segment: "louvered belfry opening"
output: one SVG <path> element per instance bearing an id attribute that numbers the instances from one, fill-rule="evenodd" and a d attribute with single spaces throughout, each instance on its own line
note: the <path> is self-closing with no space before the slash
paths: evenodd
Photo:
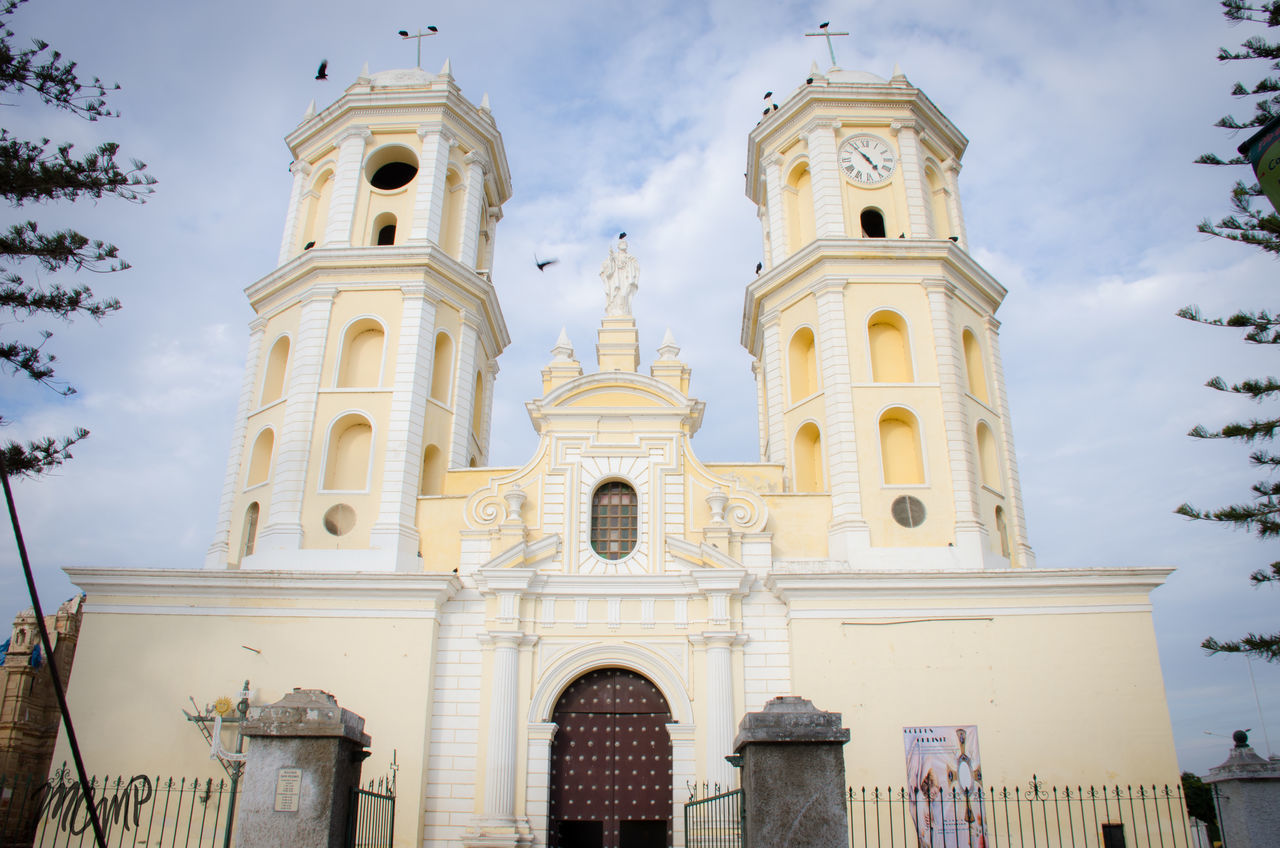
<path id="1" fill-rule="evenodd" d="M 668 704 L 656 686 L 642 676 L 626 669 L 611 668 L 592 671 L 570 684 L 558 701 L 552 718 L 557 727 L 551 757 L 551 818 L 547 843 L 554 848 L 665 848 L 672 844 L 672 746 L 666 725 L 672 720 Z"/>

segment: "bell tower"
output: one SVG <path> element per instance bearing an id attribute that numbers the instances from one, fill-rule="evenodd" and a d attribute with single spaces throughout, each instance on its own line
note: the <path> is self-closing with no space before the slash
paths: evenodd
<path id="1" fill-rule="evenodd" d="M 747 194 L 758 207 L 764 246 L 764 269 L 746 289 L 742 342 L 756 359 L 761 459 L 784 464 L 787 486 L 796 493 L 830 493 L 829 556 L 871 570 L 1031 567 L 1035 562 L 1026 538 L 994 313 L 1007 291 L 969 256 L 956 180 L 967 139 L 899 70 L 888 81 L 872 74 L 832 68 L 825 76 L 814 66 L 804 84 L 767 112 L 749 136 Z"/>
<path id="2" fill-rule="evenodd" d="M 503 143 L 485 97 L 478 108 L 463 97 L 446 63 L 438 75 L 414 69 L 361 74 L 337 101 L 318 113 L 313 103 L 286 142 L 293 157 L 293 180 L 277 269 L 245 289 L 254 310 L 246 367 L 215 538 L 207 556 L 206 567 L 311 570 L 420 570 L 417 500 L 441 493 L 445 469 L 486 463 L 496 358 L 510 341 L 490 274 L 495 229 L 512 188 Z"/>

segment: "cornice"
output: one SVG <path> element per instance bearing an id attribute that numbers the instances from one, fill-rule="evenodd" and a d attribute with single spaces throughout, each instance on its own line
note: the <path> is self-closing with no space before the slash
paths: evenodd
<path id="1" fill-rule="evenodd" d="M 140 569 L 67 567 L 65 571 L 72 581 L 88 595 L 91 605 L 100 597 L 153 599 L 174 598 L 227 602 L 275 599 L 305 602 L 330 601 L 348 603 L 352 601 L 372 601 L 419 607 L 424 603 L 437 607 L 451 597 L 462 585 L 454 574 L 261 571 L 194 569 Z"/>

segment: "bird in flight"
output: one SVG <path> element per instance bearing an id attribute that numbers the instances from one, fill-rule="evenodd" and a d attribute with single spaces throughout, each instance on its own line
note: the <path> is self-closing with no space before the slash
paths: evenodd
<path id="1" fill-rule="evenodd" d="M 318 80 L 327 80 L 327 67 L 328 63 L 327 59 L 323 59 L 320 64 L 315 79 Z"/>
<path id="2" fill-rule="evenodd" d="M 559 260 L 554 258 L 545 260 L 539 260 L 535 252 L 535 265 L 540 272 L 545 270 L 547 266 L 557 263 Z"/>

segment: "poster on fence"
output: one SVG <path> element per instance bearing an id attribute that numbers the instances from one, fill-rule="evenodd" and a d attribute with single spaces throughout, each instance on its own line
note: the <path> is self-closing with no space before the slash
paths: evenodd
<path id="1" fill-rule="evenodd" d="M 907 776 L 906 793 L 909 807 L 921 848 L 986 848 L 985 807 L 983 802 L 981 769 L 976 725 L 937 725 L 925 727 L 904 727 L 904 736 Z"/>

